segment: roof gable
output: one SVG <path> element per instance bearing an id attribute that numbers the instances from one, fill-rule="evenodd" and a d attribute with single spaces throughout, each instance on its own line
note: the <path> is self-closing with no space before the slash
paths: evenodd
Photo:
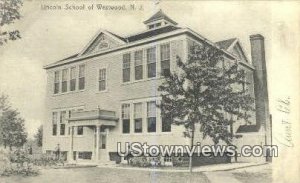
<path id="1" fill-rule="evenodd" d="M 250 63 L 249 60 L 246 55 L 243 48 L 239 42 L 238 40 L 232 47 L 231 50 L 227 50 L 236 56 L 241 60 L 239 61 Z"/>
<path id="2" fill-rule="evenodd" d="M 177 25 L 177 23 L 166 15 L 161 9 L 160 10 L 148 19 L 145 21 L 143 22 L 146 24 L 160 20 L 164 19 L 165 20 L 175 25 Z"/>
<path id="3" fill-rule="evenodd" d="M 220 48 L 226 50 L 235 42 L 237 38 L 231 38 L 233 39 L 224 40 L 216 42 L 216 45 Z"/>
<path id="4" fill-rule="evenodd" d="M 78 55 L 79 56 L 87 54 L 95 53 L 101 51 L 109 49 L 122 45 L 126 43 L 124 38 L 122 38 L 122 37 L 107 31 L 101 30 L 96 35 Z"/>
<path id="5" fill-rule="evenodd" d="M 240 61 L 247 62 L 249 63 L 249 60 L 246 55 L 243 48 L 240 43 L 238 39 L 239 38 L 234 38 L 226 40 L 225 40 L 217 42 L 216 41 L 216 45 L 220 48 L 225 50 L 231 53 L 237 57 Z"/>

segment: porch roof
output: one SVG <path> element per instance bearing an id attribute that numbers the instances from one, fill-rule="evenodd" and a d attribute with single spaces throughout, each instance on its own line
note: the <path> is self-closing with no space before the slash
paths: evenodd
<path id="1" fill-rule="evenodd" d="M 102 126 L 100 125 L 109 126 L 116 126 L 118 119 L 116 116 L 114 111 L 100 110 L 92 110 L 90 111 L 83 111 L 73 112 L 71 117 L 68 119 L 69 125 L 74 126 Z"/>

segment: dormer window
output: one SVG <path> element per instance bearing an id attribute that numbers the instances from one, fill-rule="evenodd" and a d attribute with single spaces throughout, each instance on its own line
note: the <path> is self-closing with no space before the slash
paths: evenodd
<path id="1" fill-rule="evenodd" d="M 144 21 L 144 23 L 147 27 L 149 29 L 153 29 L 168 25 L 172 25 L 174 26 L 178 24 L 170 18 L 165 14 L 161 11 L 163 10 L 159 10 L 158 12 L 148 19 L 149 20 Z"/>
<path id="2" fill-rule="evenodd" d="M 158 23 L 152 24 L 148 26 L 148 29 L 152 29 L 157 28 L 162 26 L 162 23 L 160 22 Z"/>
<path id="3" fill-rule="evenodd" d="M 148 28 L 149 29 L 153 29 L 155 27 L 154 23 L 153 25 L 149 25 Z"/>

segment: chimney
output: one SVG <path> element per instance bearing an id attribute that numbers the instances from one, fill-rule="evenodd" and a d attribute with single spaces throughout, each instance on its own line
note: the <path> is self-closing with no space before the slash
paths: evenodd
<path id="1" fill-rule="evenodd" d="M 267 75 L 265 53 L 264 38 L 261 34 L 250 35 L 251 51 L 251 53 L 252 63 L 255 68 L 254 75 L 254 86 L 255 98 L 256 120 L 256 125 L 258 130 L 263 130 L 264 133 L 265 131 L 266 137 L 266 144 L 270 144 L 271 140 L 270 131 L 270 126 L 269 101 L 268 96 Z"/>

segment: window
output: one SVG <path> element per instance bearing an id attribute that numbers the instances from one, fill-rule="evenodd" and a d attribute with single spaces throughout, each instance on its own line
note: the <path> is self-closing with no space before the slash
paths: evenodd
<path id="1" fill-rule="evenodd" d="M 80 65 L 79 68 L 79 90 L 81 90 L 85 89 L 85 65 Z"/>
<path id="2" fill-rule="evenodd" d="M 57 112 L 53 112 L 52 115 L 52 134 L 53 136 L 57 135 L 57 122 L 58 118 L 57 120 L 58 116 L 58 113 Z"/>
<path id="3" fill-rule="evenodd" d="M 130 80 L 130 53 L 126 54 L 124 54 L 123 57 L 123 82 L 129 82 Z"/>
<path id="4" fill-rule="evenodd" d="M 142 131 L 142 115 L 143 117 L 142 112 L 142 103 L 135 103 L 134 106 L 134 132 L 137 133 L 141 133 Z"/>
<path id="5" fill-rule="evenodd" d="M 130 133 L 130 104 L 122 104 L 122 128 L 123 126 L 122 131 L 124 133 Z"/>
<path id="6" fill-rule="evenodd" d="M 92 156 L 92 152 L 78 152 L 78 159 L 80 159 L 91 160 Z"/>
<path id="7" fill-rule="evenodd" d="M 147 49 L 147 72 L 148 78 L 156 77 L 156 48 L 155 47 Z"/>
<path id="8" fill-rule="evenodd" d="M 77 135 L 83 135 L 83 126 L 78 126 L 77 129 Z"/>
<path id="9" fill-rule="evenodd" d="M 167 117 L 162 117 L 162 132 L 171 132 L 171 123 L 172 119 Z"/>
<path id="10" fill-rule="evenodd" d="M 156 102 L 154 101 L 150 101 L 152 102 L 147 102 L 147 114 L 148 132 L 156 132 Z"/>
<path id="11" fill-rule="evenodd" d="M 59 82 L 60 78 L 60 75 L 59 77 L 60 72 L 59 71 L 55 71 L 54 76 L 54 94 L 60 93 L 59 92 L 59 88 L 60 82 L 59 84 L 60 80 Z"/>
<path id="12" fill-rule="evenodd" d="M 148 29 L 153 29 L 154 28 L 154 24 L 147 26 L 150 28 Z"/>
<path id="13" fill-rule="evenodd" d="M 76 67 L 72 67 L 70 70 L 70 91 L 75 91 L 76 89 Z"/>
<path id="14" fill-rule="evenodd" d="M 164 44 L 160 46 L 161 56 L 161 72 L 162 76 L 169 76 L 170 74 L 170 44 Z"/>
<path id="15" fill-rule="evenodd" d="M 67 89 L 68 75 L 68 69 L 64 69 L 63 71 L 62 69 L 62 92 L 67 92 L 67 91 L 68 87 Z"/>
<path id="16" fill-rule="evenodd" d="M 157 23 L 156 22 L 155 27 L 157 27 L 161 26 L 161 23 Z"/>
<path id="17" fill-rule="evenodd" d="M 103 91 L 106 90 L 106 69 L 100 69 L 99 72 L 99 91 Z"/>
<path id="18" fill-rule="evenodd" d="M 140 51 L 136 51 L 135 54 L 135 64 L 134 62 L 135 68 L 135 80 L 139 80 L 143 79 L 143 52 L 141 49 Z"/>
<path id="19" fill-rule="evenodd" d="M 66 115 L 66 111 L 61 111 L 60 116 L 60 135 L 65 135 L 65 129 Z"/>

